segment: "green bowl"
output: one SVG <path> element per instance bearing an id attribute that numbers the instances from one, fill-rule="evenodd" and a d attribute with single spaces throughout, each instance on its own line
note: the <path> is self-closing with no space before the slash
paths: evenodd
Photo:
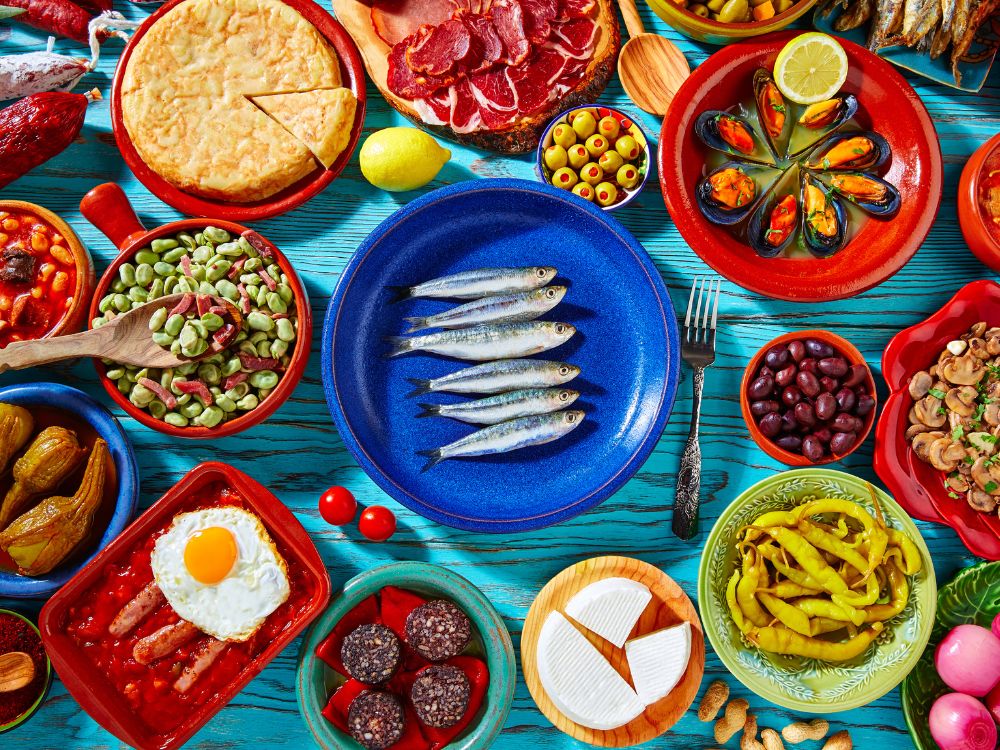
<path id="1" fill-rule="evenodd" d="M 993 619 L 1000 610 L 1000 562 L 987 562 L 963 569 L 949 582 L 940 588 L 937 598 L 937 615 L 929 642 L 917 664 L 904 681 L 901 690 L 901 703 L 910 734 L 917 750 L 937 750 L 938 746 L 931 737 L 928 721 L 931 706 L 938 697 L 951 691 L 939 677 L 934 665 L 934 654 L 939 643 L 952 628 L 960 624 L 974 623 L 989 629 Z"/>
<path id="2" fill-rule="evenodd" d="M 648 5 L 663 21 L 687 36 L 697 41 L 720 46 L 781 30 L 811 10 L 818 0 L 798 0 L 793 6 L 783 13 L 766 20 L 747 23 L 725 23 L 698 16 L 670 0 L 647 0 Z"/>
<path id="3" fill-rule="evenodd" d="M 5 724 L 0 724 L 0 734 L 16 728 L 34 715 L 42 705 L 49 691 L 52 680 L 52 670 L 51 663 L 46 657 L 45 661 L 46 667 L 46 673 L 44 686 L 38 697 L 25 712 L 11 721 Z M 35 632 L 40 638 L 40 634 L 35 623 L 23 614 L 12 610 L 0 608 L 0 614 L 7 614 L 17 618 L 27 623 Z"/>
<path id="4" fill-rule="evenodd" d="M 897 686 L 915 666 L 930 637 L 936 603 L 936 586 L 931 557 L 919 532 L 905 511 L 883 491 L 878 491 L 879 503 L 888 523 L 906 534 L 916 543 L 924 562 L 921 572 L 910 578 L 911 596 L 903 612 L 886 623 L 886 629 L 863 655 L 852 661 L 840 663 L 770 654 L 755 648 L 745 640 L 733 622 L 725 602 L 725 589 L 737 560 L 735 544 L 738 531 L 764 512 L 791 508 L 809 500 L 826 497 L 853 500 L 872 512 L 873 508 L 867 482 L 843 472 L 818 468 L 802 468 L 781 473 L 747 488 L 723 513 L 708 536 L 699 571 L 698 592 L 703 624 L 713 648 L 727 668 L 746 687 L 763 698 L 791 710 L 819 714 L 846 710 L 869 704 Z"/>
<path id="5" fill-rule="evenodd" d="M 296 687 L 299 706 L 308 728 L 319 747 L 325 750 L 363 750 L 361 745 L 348 735 L 341 732 L 320 714 L 331 693 L 344 680 L 315 655 L 316 648 L 340 619 L 365 598 L 390 585 L 410 590 L 418 594 L 451 600 L 470 617 L 479 637 L 480 656 L 486 661 L 490 675 L 490 685 L 478 715 L 466 730 L 448 745 L 449 750 L 483 750 L 489 747 L 502 729 L 511 708 L 516 680 L 516 659 L 510 636 L 502 619 L 484 594 L 465 578 L 443 567 L 423 562 L 398 562 L 372 569 L 351 579 L 306 634 L 300 651 Z"/>

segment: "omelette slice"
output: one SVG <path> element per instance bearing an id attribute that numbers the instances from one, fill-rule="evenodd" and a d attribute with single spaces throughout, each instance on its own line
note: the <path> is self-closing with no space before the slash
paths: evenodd
<path id="1" fill-rule="evenodd" d="M 326 168 L 330 168 L 347 146 L 350 137 L 355 116 L 357 101 L 352 91 L 346 88 L 336 88 L 266 95 L 251 97 L 253 103 L 302 142 Z"/>

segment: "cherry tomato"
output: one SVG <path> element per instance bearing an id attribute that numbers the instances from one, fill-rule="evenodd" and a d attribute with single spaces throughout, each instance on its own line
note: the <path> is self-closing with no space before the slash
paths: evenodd
<path id="1" fill-rule="evenodd" d="M 396 519 L 392 511 L 385 507 L 376 505 L 365 509 L 362 513 L 359 522 L 359 531 L 367 538 L 373 541 L 384 541 L 390 538 L 396 530 Z"/>
<path id="2" fill-rule="evenodd" d="M 328 488 L 319 498 L 319 510 L 323 519 L 333 525 L 345 525 L 354 519 L 357 508 L 357 503 L 352 493 L 344 487 L 336 486 Z"/>

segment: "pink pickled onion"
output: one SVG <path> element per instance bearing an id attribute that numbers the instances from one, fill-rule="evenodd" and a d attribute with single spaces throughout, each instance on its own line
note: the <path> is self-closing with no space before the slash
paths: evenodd
<path id="1" fill-rule="evenodd" d="M 940 677 L 953 690 L 977 697 L 983 697 L 993 689 L 1000 681 L 1000 640 L 990 630 L 973 624 L 963 624 L 952 629 L 939 644 L 935 654 L 934 663 Z"/>
<path id="2" fill-rule="evenodd" d="M 932 737 L 942 750 L 995 750 L 997 741 L 997 728 L 990 713 L 983 704 L 971 696 L 960 693 L 947 693 L 936 700 L 929 713 L 929 726 Z"/>

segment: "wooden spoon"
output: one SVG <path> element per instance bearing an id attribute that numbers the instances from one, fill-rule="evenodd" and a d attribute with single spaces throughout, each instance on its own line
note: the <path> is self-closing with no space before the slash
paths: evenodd
<path id="1" fill-rule="evenodd" d="M 645 111 L 655 115 L 664 116 L 678 88 L 690 74 L 689 64 L 680 49 L 666 38 L 652 33 L 646 33 L 635 4 L 635 0 L 620 0 L 621 11 L 631 38 L 621 50 L 617 67 L 620 80 L 625 91 L 635 104 Z"/>
<path id="2" fill-rule="evenodd" d="M 34 663 L 30 655 L 24 652 L 16 651 L 0 655 L 0 693 L 11 692 L 19 689 L 31 683 L 35 675 Z"/>
<path id="3" fill-rule="evenodd" d="M 174 308 L 186 294 L 173 294 L 153 300 L 117 317 L 99 328 L 74 334 L 21 342 L 15 342 L 0 350 L 0 373 L 10 369 L 21 369 L 63 360 L 84 357 L 107 358 L 126 365 L 163 369 L 175 367 L 213 355 L 224 348 L 213 341 L 202 355 L 193 359 L 179 357 L 153 341 L 148 324 L 152 314 L 163 307 Z M 228 300 L 213 296 L 213 303 L 225 305 L 238 328 L 243 326 L 243 318 L 239 310 Z"/>

